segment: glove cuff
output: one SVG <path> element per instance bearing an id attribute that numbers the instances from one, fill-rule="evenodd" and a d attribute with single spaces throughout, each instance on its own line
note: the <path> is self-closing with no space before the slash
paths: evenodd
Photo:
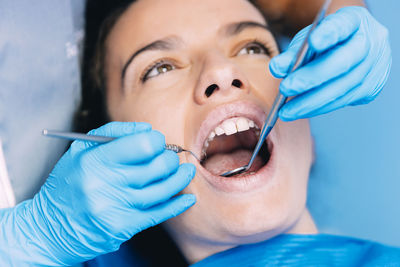
<path id="1" fill-rule="evenodd" d="M 4 209 L 0 209 L 0 266 L 30 266 L 33 264 L 36 266 L 46 266 L 58 264 L 50 254 L 46 246 L 44 246 L 38 225 L 38 221 L 34 215 L 34 209 L 33 200 L 27 200 L 12 208 Z"/>

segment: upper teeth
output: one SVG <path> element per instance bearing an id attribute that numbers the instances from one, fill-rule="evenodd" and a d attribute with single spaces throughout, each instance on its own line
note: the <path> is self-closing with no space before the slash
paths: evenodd
<path id="1" fill-rule="evenodd" d="M 231 118 L 224 121 L 213 130 L 209 135 L 206 141 L 205 142 L 204 147 L 207 148 L 209 144 L 215 137 L 215 136 L 219 136 L 224 134 L 227 135 L 231 135 L 240 132 L 249 130 L 251 128 L 259 129 L 255 123 L 255 122 L 247 118 L 243 117 L 234 117 L 236 118 Z"/>
<path id="2" fill-rule="evenodd" d="M 256 130 L 255 132 L 258 137 L 260 133 L 260 131 L 259 127 L 255 124 L 255 122 L 251 120 L 244 117 L 234 117 L 236 118 L 231 118 L 224 121 L 219 125 L 210 133 L 203 146 L 202 153 L 202 157 L 206 157 L 206 151 L 209 146 L 209 143 L 216 137 L 214 136 L 219 136 L 224 134 L 226 135 L 230 135 L 234 134 L 238 132 L 241 132 L 249 130 L 251 128 L 255 128 Z"/>

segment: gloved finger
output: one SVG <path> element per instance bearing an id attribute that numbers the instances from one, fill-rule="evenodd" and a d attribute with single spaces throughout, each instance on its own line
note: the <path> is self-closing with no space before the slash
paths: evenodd
<path id="1" fill-rule="evenodd" d="M 280 79 L 286 77 L 289 71 L 290 71 L 289 68 L 296 55 L 296 51 L 291 49 L 279 55 L 272 58 L 269 64 L 269 68 L 272 75 L 276 78 Z"/>
<path id="2" fill-rule="evenodd" d="M 359 97 L 360 91 L 364 91 L 360 88 L 363 86 L 358 86 L 351 91 L 335 101 L 321 107 L 321 108 L 317 109 L 305 114 L 303 114 L 298 117 L 299 119 L 304 118 L 308 118 L 328 113 L 339 109 L 343 107 L 349 105 L 353 105 L 350 103 L 355 103 L 355 99 L 359 99 Z"/>
<path id="3" fill-rule="evenodd" d="M 359 13 L 366 12 L 366 9 L 362 7 L 345 7 L 340 9 L 335 13 L 330 15 L 325 18 L 310 36 L 310 44 L 315 51 L 322 52 L 344 41 L 349 38 L 359 29 L 361 23 L 362 15 Z"/>
<path id="4" fill-rule="evenodd" d="M 114 137 L 116 138 L 132 134 L 143 132 L 150 131 L 152 127 L 149 123 L 141 122 L 110 122 L 96 129 L 91 130 L 86 134 L 91 135 L 97 135 L 101 136 Z M 91 147 L 99 145 L 99 143 L 83 141 L 77 141 L 72 142 L 71 147 L 74 152 L 82 150 Z"/>
<path id="5" fill-rule="evenodd" d="M 179 166 L 179 159 L 178 155 L 174 152 L 167 150 L 165 151 L 146 164 L 130 166 L 124 165 L 120 166 L 113 171 L 115 171 L 120 173 L 119 177 L 121 177 L 122 181 L 112 181 L 112 183 L 117 183 L 123 186 L 131 187 L 137 189 L 141 189 L 153 183 L 168 177 L 173 174 L 178 170 Z"/>
<path id="6" fill-rule="evenodd" d="M 195 204 L 196 200 L 195 195 L 191 194 L 184 194 L 175 197 L 165 202 L 150 208 L 146 210 L 141 212 L 140 216 L 139 223 L 135 223 L 134 227 L 137 227 L 137 225 L 141 225 L 141 230 L 154 226 L 161 223 L 182 213 Z"/>
<path id="7" fill-rule="evenodd" d="M 158 204 L 162 203 L 166 201 L 183 190 L 191 181 L 195 175 L 195 168 L 193 164 L 182 164 L 178 169 L 176 173 L 173 174 L 168 178 L 152 184 L 140 190 L 130 189 L 131 193 L 127 195 L 131 197 L 130 201 L 135 208 L 142 209 L 147 209 Z"/>
<path id="8" fill-rule="evenodd" d="M 116 122 L 111 122 L 104 125 L 96 129 L 94 129 L 88 132 L 88 135 L 98 135 L 118 138 L 124 136 L 142 132 L 150 131 L 152 127 L 149 123 L 141 122 L 120 122 L 114 121 Z"/>
<path id="9" fill-rule="evenodd" d="M 282 107 L 279 113 L 280 118 L 284 121 L 289 121 L 306 117 L 314 111 L 319 109 L 341 98 L 342 96 L 351 91 L 356 87 L 363 83 L 363 81 L 371 69 L 369 61 L 364 61 L 350 72 L 336 78 L 329 82 L 293 98 Z"/>
<path id="10" fill-rule="evenodd" d="M 269 64 L 269 68 L 272 75 L 277 78 L 282 78 L 286 77 L 290 67 L 296 56 L 311 26 L 308 26 L 300 31 L 294 38 L 291 42 L 287 50 L 284 52 L 272 58 Z"/>
<path id="11" fill-rule="evenodd" d="M 390 71 L 392 62 L 391 51 L 390 47 L 387 43 L 385 48 L 380 56 L 376 61 L 376 64 L 372 68 L 372 69 L 364 80 L 362 85 L 367 88 L 363 97 L 360 97 L 351 102 L 351 105 L 355 105 L 364 104 L 368 103 L 375 99 L 377 95 L 381 92 L 389 76 Z"/>
<path id="12" fill-rule="evenodd" d="M 339 76 L 352 71 L 358 67 L 359 63 L 367 57 L 370 47 L 369 42 L 366 42 L 366 37 L 360 34 L 355 36 L 343 44 L 339 45 L 326 53 L 322 54 L 304 66 L 289 74 L 281 83 L 280 88 L 281 93 L 287 96 L 292 96 L 297 95 L 323 84 Z M 369 62 L 368 70 L 364 67 L 364 71 L 369 71 L 373 67 L 373 63 L 370 59 Z"/>
<path id="13" fill-rule="evenodd" d="M 102 160 L 106 164 L 111 162 L 123 164 L 138 164 L 147 162 L 164 151 L 165 149 L 165 139 L 164 135 L 157 131 L 151 130 L 153 131 L 142 132 L 135 134 L 121 137 L 111 142 L 98 146 L 93 149 L 93 153 L 97 153 L 100 160 Z"/>

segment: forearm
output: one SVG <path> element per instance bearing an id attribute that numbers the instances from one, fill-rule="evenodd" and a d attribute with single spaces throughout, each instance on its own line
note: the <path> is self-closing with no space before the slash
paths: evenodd
<path id="1" fill-rule="evenodd" d="M 257 3 L 263 11 L 274 28 L 281 33 L 292 35 L 312 22 L 324 1 L 325 0 L 273 0 L 275 1 L 267 0 L 256 0 Z M 334 13 L 339 9 L 346 6 L 365 6 L 365 0 L 333 0 L 327 13 Z"/>

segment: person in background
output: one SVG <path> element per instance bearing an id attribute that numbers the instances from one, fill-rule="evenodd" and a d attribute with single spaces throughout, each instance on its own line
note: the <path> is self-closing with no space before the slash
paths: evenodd
<path id="1" fill-rule="evenodd" d="M 14 208 L 1 210 L 0 260 L 6 264 L 19 266 L 24 263 L 40 265 L 71 265 L 117 249 L 120 244 L 142 230 L 180 214 L 195 203 L 194 195 L 186 194 L 171 198 L 175 194 L 185 188 L 194 175 L 193 166 L 189 164 L 177 165 L 176 156 L 162 149 L 164 142 L 163 135 L 150 129 L 150 125 L 139 123 L 111 123 L 91 133 L 121 138 L 106 145 L 99 146 L 76 141 L 56 166 L 39 192 L 31 199 L 19 204 Z M 316 94 L 314 89 L 309 99 L 301 98 L 287 105 L 280 115 L 282 119 L 289 120 L 307 116 L 312 116 L 351 104 L 364 103 L 373 99 L 382 88 L 390 68 L 390 51 L 387 34 L 384 28 L 371 17 L 367 11 L 349 14 L 337 13 L 336 19 L 327 20 L 326 29 L 315 32 L 314 47 L 318 52 L 331 51 L 313 59 L 314 65 L 322 64 L 328 59 L 335 58 L 335 53 L 345 54 L 352 64 L 345 64 L 347 73 L 343 73 L 343 66 L 338 63 L 338 70 L 332 78 L 331 73 L 308 74 L 310 84 L 324 92 L 333 93 L 324 99 L 322 94 Z M 278 77 L 285 77 L 285 70 L 293 57 L 293 52 L 303 36 L 299 33 L 287 51 L 271 63 L 271 72 Z M 146 186 L 152 181 L 161 179 L 159 190 L 164 190 L 165 195 L 159 196 Z M 126 172 L 132 181 L 118 185 L 106 182 L 121 178 L 114 171 L 121 173 Z M 328 42 L 318 44 L 319 37 L 328 29 L 337 35 Z M 290 84 L 299 82 L 294 74 L 286 79 L 289 88 L 300 88 Z M 365 47 L 361 54 L 354 53 L 354 43 L 361 42 Z M 342 81 L 343 91 L 328 90 L 338 81 Z M 130 189 L 133 184 L 141 189 L 137 191 L 143 199 L 137 199 Z M 301 105 L 312 101 L 320 105 L 304 105 L 302 112 L 297 110 Z M 365 63 L 362 73 L 356 67 L 361 60 Z M 304 72 L 312 73 L 311 63 L 303 68 Z M 101 161 L 105 155 L 111 157 L 112 161 Z M 286 92 L 286 94 L 297 95 L 303 92 Z M 316 81 L 311 78 L 316 76 L 323 80 Z M 280 91 L 285 92 L 285 88 L 282 82 Z M 112 165 L 113 159 L 121 165 Z M 96 1 L 96 5 L 103 5 L 102 1 Z M 352 19 L 343 21 L 341 16 Z M 358 81 L 355 86 L 349 81 Z M 342 22 L 347 30 L 343 34 L 343 26 Z M 138 164 L 143 168 L 135 168 Z M 127 217 L 135 219 L 127 221 Z M 364 35 L 368 38 L 358 38 Z M 134 168 L 137 172 L 131 172 Z"/>

